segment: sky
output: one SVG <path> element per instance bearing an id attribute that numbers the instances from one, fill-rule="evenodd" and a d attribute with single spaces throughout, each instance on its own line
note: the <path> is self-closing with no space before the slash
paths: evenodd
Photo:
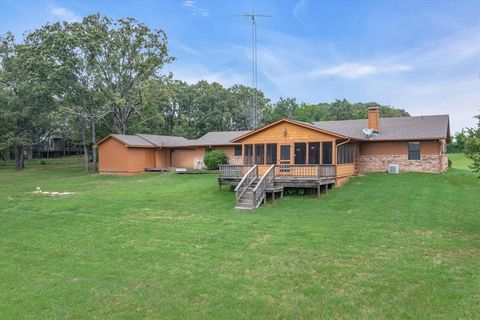
<path id="1" fill-rule="evenodd" d="M 0 34 L 10 31 L 19 36 L 25 32 L 55 21 L 78 21 L 84 16 L 98 12 L 113 18 L 132 17 L 155 29 L 163 29 L 167 34 L 170 53 L 177 60 L 164 68 L 165 73 L 172 72 L 175 78 L 193 83 L 202 79 L 219 82 L 225 86 L 236 84 L 252 85 L 251 22 L 246 18 L 236 16 L 253 10 L 257 13 L 271 15 L 257 21 L 258 57 L 258 87 L 274 102 L 281 97 L 294 97 L 300 102 L 312 103 L 327 102 L 345 98 L 351 102 L 376 102 L 407 110 L 412 115 L 449 114 L 452 132 L 475 125 L 474 115 L 480 113 L 480 0 L 472 1 L 321 1 L 310 0 L 248 1 L 221 0 L 109 1 L 22 1 L 0 0 Z"/>

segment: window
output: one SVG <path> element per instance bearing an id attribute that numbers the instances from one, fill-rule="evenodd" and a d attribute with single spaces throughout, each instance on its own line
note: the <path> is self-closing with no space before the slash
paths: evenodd
<path id="1" fill-rule="evenodd" d="M 268 144 L 266 145 L 267 149 L 267 156 L 266 163 L 269 164 L 276 164 L 277 162 L 277 144 Z"/>
<path id="2" fill-rule="evenodd" d="M 205 149 L 205 153 L 208 153 L 214 150 L 212 147 L 206 147 Z"/>
<path id="3" fill-rule="evenodd" d="M 332 164 L 332 142 L 323 142 L 322 145 L 322 164 Z"/>
<path id="4" fill-rule="evenodd" d="M 409 142 L 408 145 L 408 160 L 420 160 L 420 142 Z"/>
<path id="5" fill-rule="evenodd" d="M 244 163 L 245 165 L 249 165 L 253 163 L 253 147 L 251 144 L 248 144 L 244 145 Z"/>
<path id="6" fill-rule="evenodd" d="M 344 144 L 339 146 L 338 149 L 337 159 L 337 163 L 340 164 L 354 163 L 355 155 L 355 145 L 351 143 L 347 143 L 349 144 Z"/>
<path id="7" fill-rule="evenodd" d="M 308 148 L 309 152 L 308 153 L 308 163 L 311 164 L 320 164 L 320 142 L 311 142 L 309 143 L 308 144 Z"/>
<path id="8" fill-rule="evenodd" d="M 265 145 L 263 144 L 256 144 L 255 147 L 255 164 L 264 164 L 265 160 L 265 151 L 264 153 Z"/>
<path id="9" fill-rule="evenodd" d="M 242 156 L 242 146 L 235 146 L 234 149 L 234 156 Z"/>

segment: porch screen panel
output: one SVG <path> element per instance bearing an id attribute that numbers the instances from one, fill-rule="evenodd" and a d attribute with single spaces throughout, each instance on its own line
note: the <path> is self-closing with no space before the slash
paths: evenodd
<path id="1" fill-rule="evenodd" d="M 312 142 L 308 143 L 308 163 L 311 164 L 320 164 L 320 142 Z"/>
<path id="2" fill-rule="evenodd" d="M 354 163 L 354 155 L 355 149 L 354 144 L 350 143 L 349 144 L 345 144 L 338 147 L 338 151 L 337 158 L 338 156 L 337 163 L 341 164 L 345 164 Z"/>
<path id="3" fill-rule="evenodd" d="M 255 147 L 255 164 L 264 164 L 265 160 L 265 151 L 264 153 L 265 145 L 263 144 L 256 144 Z"/>
<path id="4" fill-rule="evenodd" d="M 253 148 L 252 144 L 245 144 L 244 147 L 244 164 L 247 165 L 253 164 Z"/>
<path id="5" fill-rule="evenodd" d="M 277 162 L 277 144 L 267 144 L 267 158 L 266 163 L 269 164 L 276 164 Z"/>
<path id="6" fill-rule="evenodd" d="M 323 142 L 322 145 L 322 164 L 332 164 L 332 142 Z"/>

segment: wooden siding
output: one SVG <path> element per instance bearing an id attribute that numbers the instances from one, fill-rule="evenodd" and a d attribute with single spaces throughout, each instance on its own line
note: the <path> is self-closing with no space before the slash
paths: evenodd
<path id="1" fill-rule="evenodd" d="M 128 148 L 123 144 L 117 140 L 112 138 L 108 138 L 108 139 L 98 146 L 99 162 L 99 171 L 105 173 L 126 173 L 129 171 L 128 162 Z"/>
<path id="2" fill-rule="evenodd" d="M 350 176 L 354 175 L 356 171 L 355 164 L 353 163 L 351 164 L 337 164 L 336 171 L 337 171 L 336 173 L 337 177 L 341 177 Z"/>
<path id="3" fill-rule="evenodd" d="M 137 172 L 142 172 L 145 168 L 150 167 L 154 167 L 155 164 L 154 155 L 155 150 L 146 148 L 128 148 L 128 172 L 132 173 Z"/>
<path id="4" fill-rule="evenodd" d="M 276 125 L 240 140 L 239 142 L 243 144 L 243 150 L 242 155 L 244 155 L 244 144 L 262 144 L 277 143 L 277 163 L 280 158 L 280 145 L 290 145 L 291 153 L 290 165 L 294 163 L 295 155 L 294 144 L 300 142 L 332 142 L 332 162 L 336 164 L 336 137 L 331 135 L 326 134 L 288 122 L 281 122 Z M 262 170 L 267 170 L 263 168 Z"/>
<path id="5" fill-rule="evenodd" d="M 176 149 L 172 149 L 171 152 L 171 166 L 174 167 L 192 168 L 194 165 L 194 158 L 197 157 L 203 156 L 204 152 L 204 148 L 186 149 L 178 148 Z"/>
<path id="6" fill-rule="evenodd" d="M 360 155 L 408 155 L 408 141 L 383 141 L 381 142 L 365 142 L 360 144 Z M 420 151 L 421 155 L 436 155 L 440 154 L 441 147 L 441 143 L 438 141 L 428 140 L 430 141 L 420 141 Z"/>
<path id="7" fill-rule="evenodd" d="M 170 150 L 168 149 L 162 149 L 160 150 L 156 150 L 155 153 L 155 166 L 153 167 L 160 168 L 167 168 L 171 166 L 170 163 Z"/>

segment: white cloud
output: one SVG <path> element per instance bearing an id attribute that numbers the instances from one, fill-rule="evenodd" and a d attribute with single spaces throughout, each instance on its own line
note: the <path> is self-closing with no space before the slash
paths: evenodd
<path id="1" fill-rule="evenodd" d="M 183 0 L 182 5 L 183 7 L 187 8 L 191 11 L 193 15 L 198 15 L 206 17 L 209 15 L 209 11 L 204 8 L 197 6 L 195 0 Z"/>
<path id="2" fill-rule="evenodd" d="M 50 14 L 62 20 L 70 22 L 79 21 L 81 20 L 81 17 L 77 15 L 72 11 L 66 8 L 54 5 L 50 5 Z"/>
<path id="3" fill-rule="evenodd" d="M 299 17 L 301 13 L 306 6 L 308 2 L 307 0 L 299 0 L 294 7 L 292 11 L 293 16 L 298 19 L 300 19 L 300 17 Z"/>
<path id="4" fill-rule="evenodd" d="M 404 64 L 392 65 L 377 65 L 357 63 L 342 63 L 342 64 L 327 68 L 323 69 L 316 70 L 310 73 L 314 76 L 325 75 L 336 76 L 353 79 L 367 76 L 376 75 L 393 75 L 405 72 L 412 71 L 413 67 Z"/>

